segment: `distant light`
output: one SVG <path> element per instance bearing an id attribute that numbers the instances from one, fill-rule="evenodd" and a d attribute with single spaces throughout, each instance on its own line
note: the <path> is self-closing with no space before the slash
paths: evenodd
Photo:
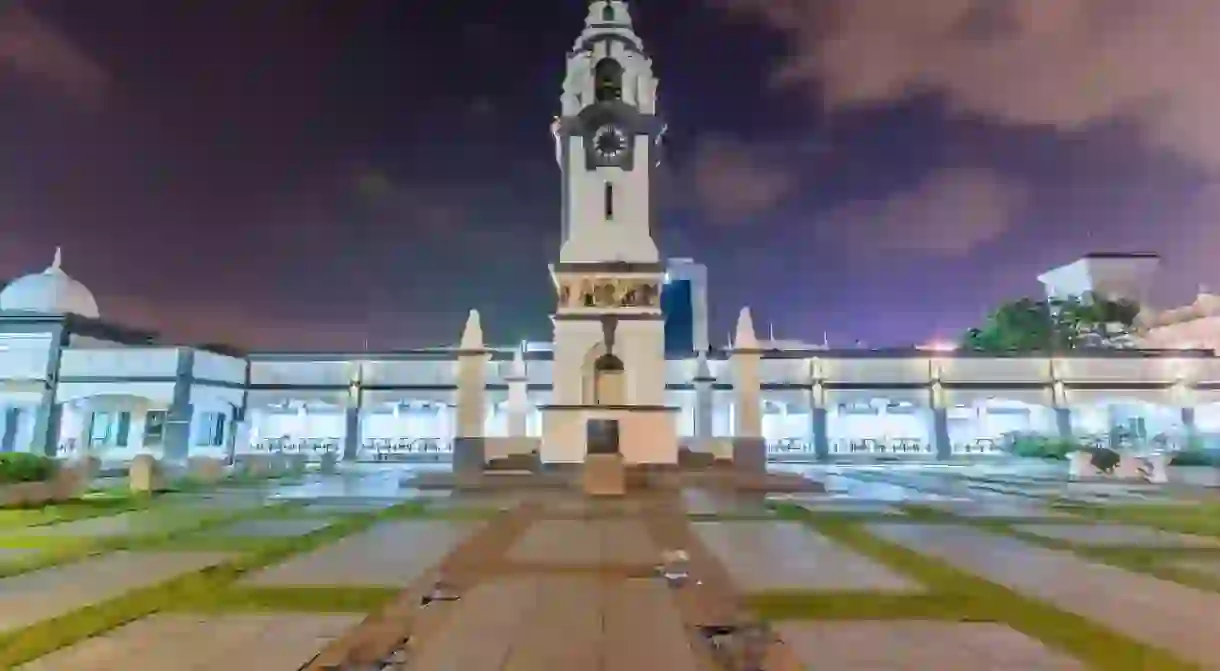
<path id="1" fill-rule="evenodd" d="M 951 352 L 957 350 L 957 346 L 951 343 L 941 342 L 933 342 L 918 347 L 918 349 L 939 352 Z"/>
<path id="2" fill-rule="evenodd" d="M 670 283 L 671 281 L 670 273 L 668 272 L 667 271 L 664 275 L 663 282 L 666 284 Z"/>

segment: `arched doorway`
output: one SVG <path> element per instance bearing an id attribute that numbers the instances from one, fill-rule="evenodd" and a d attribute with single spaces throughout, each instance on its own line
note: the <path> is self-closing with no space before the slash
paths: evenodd
<path id="1" fill-rule="evenodd" d="M 615 355 L 607 353 L 596 358 L 593 367 L 593 404 L 611 406 L 625 405 L 624 380 L 624 367 L 622 361 Z"/>

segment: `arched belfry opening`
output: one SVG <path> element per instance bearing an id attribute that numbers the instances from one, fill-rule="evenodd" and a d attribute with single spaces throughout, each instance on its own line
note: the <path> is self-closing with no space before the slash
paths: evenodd
<path id="1" fill-rule="evenodd" d="M 605 22 L 613 22 L 615 19 L 615 12 L 612 6 L 608 1 L 603 8 L 601 13 L 602 15 L 602 20 Z"/>
<path id="2" fill-rule="evenodd" d="M 595 91 L 595 97 L 597 102 L 617 101 L 622 99 L 624 69 L 618 61 L 612 58 L 602 58 L 594 67 Z"/>
<path id="3" fill-rule="evenodd" d="M 608 406 L 618 406 L 627 405 L 625 386 L 625 367 L 623 361 L 614 353 L 615 335 L 617 320 L 612 316 L 607 316 L 602 318 L 603 341 L 591 349 L 585 358 L 583 375 L 584 379 L 583 403 L 587 405 Z"/>

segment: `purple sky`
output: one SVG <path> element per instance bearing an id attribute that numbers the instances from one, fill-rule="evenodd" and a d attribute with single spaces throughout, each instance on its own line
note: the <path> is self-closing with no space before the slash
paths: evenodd
<path id="1" fill-rule="evenodd" d="M 451 0 L 444 7 L 397 1 L 108 0 L 0 2 L 0 278 L 40 270 L 62 244 L 66 270 L 93 289 L 105 318 L 184 339 L 270 349 L 399 348 L 455 341 L 468 308 L 480 308 L 489 341 L 546 338 L 554 295 L 545 269 L 557 250 L 559 187 L 547 127 L 557 108 L 564 54 L 581 28 L 584 3 L 562 0 L 515 3 Z M 741 305 L 751 305 L 760 330 L 773 323 L 779 337 L 900 345 L 956 335 L 1001 300 L 1036 293 L 1037 273 L 1091 251 L 1158 251 L 1166 258 L 1156 296 L 1164 306 L 1189 301 L 1197 283 L 1220 283 L 1213 257 L 1220 246 L 1220 98 L 1209 70 L 1220 61 L 1220 4 L 1210 0 L 913 0 L 901 3 L 837 0 L 675 0 L 634 6 L 638 29 L 655 61 L 670 144 L 657 235 L 670 256 L 693 256 L 710 265 L 714 341 L 719 345 Z"/>

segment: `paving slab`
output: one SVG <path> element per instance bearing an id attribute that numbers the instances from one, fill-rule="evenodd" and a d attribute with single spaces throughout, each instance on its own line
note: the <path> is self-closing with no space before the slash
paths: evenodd
<path id="1" fill-rule="evenodd" d="M 660 561 L 660 553 L 643 523 L 637 519 L 605 519 L 575 520 L 551 519 L 534 522 L 510 549 L 506 557 L 512 561 L 532 564 L 597 566 L 603 564 L 641 564 L 652 565 Z"/>
<path id="2" fill-rule="evenodd" d="M 1086 667 L 1071 657 L 1047 647 L 1039 641 L 1001 624 L 887 620 L 881 621 L 826 622 L 780 622 L 775 627 L 776 632 L 807 668 L 840 671 L 924 670 L 950 671 L 1083 671 Z"/>
<path id="3" fill-rule="evenodd" d="M 731 522 L 699 522 L 692 525 L 695 532 L 712 553 L 723 563 L 737 587 L 746 593 L 779 590 L 807 590 L 905 592 L 923 591 L 920 587 L 870 559 L 836 544 L 797 522 L 735 521 Z"/>
<path id="4" fill-rule="evenodd" d="M 381 523 L 366 531 L 260 571 L 243 580 L 242 584 L 258 586 L 407 586 L 442 559 L 453 549 L 482 526 L 478 521 L 410 520 Z"/>
<path id="5" fill-rule="evenodd" d="M 904 511 L 891 502 L 835 496 L 800 494 L 767 495 L 768 502 L 793 504 L 814 512 L 857 514 L 872 514 L 903 515 Z"/>
<path id="6" fill-rule="evenodd" d="M 606 671 L 639 671 L 643 669 L 664 669 L 668 671 L 697 671 L 701 668 L 668 588 L 656 580 L 607 581 L 592 577 L 565 576 L 509 579 L 480 584 L 465 595 L 448 618 L 419 643 L 410 668 L 420 671 L 513 671 L 599 669 Z"/>
<path id="7" fill-rule="evenodd" d="M 1198 615 L 1220 611 L 1220 594 L 1210 593 L 1110 566 L 1086 561 L 1068 551 L 1052 550 L 963 525 L 876 523 L 867 528 L 876 535 L 1026 595 L 1087 618 L 1145 644 L 1161 648 L 1208 669 L 1220 669 L 1220 658 L 1216 654 L 1216 622 Z"/>
<path id="8" fill-rule="evenodd" d="M 195 671 L 235 671 L 294 670 L 300 668 L 332 640 L 360 622 L 361 616 L 293 613 L 289 614 L 253 614 L 210 616 L 182 614 L 158 614 L 133 622 L 101 636 L 87 640 L 19 667 L 20 671 L 153 671 L 176 669 Z"/>
<path id="9" fill-rule="evenodd" d="M 308 513 L 329 515 L 334 514 L 355 514 L 375 512 L 384 510 L 402 502 L 382 499 L 324 499 L 304 505 L 302 510 Z"/>
<path id="10" fill-rule="evenodd" d="M 1076 519 L 1068 513 L 1036 505 L 1013 502 L 976 501 L 976 502 L 942 503 L 932 503 L 928 506 L 957 516 L 975 519 Z"/>
<path id="11" fill-rule="evenodd" d="M 1151 528 L 1124 524 L 1092 524 L 1070 525 L 1042 524 L 1023 524 L 1014 526 L 1015 529 L 1040 536 L 1093 546 L 1106 547 L 1117 547 L 1128 546 L 1158 548 L 1220 548 L 1220 539 L 1169 532 Z"/>
<path id="12" fill-rule="evenodd" d="M 178 576 L 226 561 L 235 555 L 215 552 L 128 552 L 124 551 L 93 557 L 76 562 L 0 579 L 0 631 L 12 630 L 116 597 L 132 590 L 156 584 Z"/>
<path id="13" fill-rule="evenodd" d="M 762 505 L 764 499 L 760 496 L 754 497 L 743 497 L 725 493 L 718 493 L 696 488 L 689 488 L 682 491 L 682 499 L 687 513 L 695 515 L 744 514 L 758 514 L 768 512 Z"/>
<path id="14" fill-rule="evenodd" d="M 15 563 L 41 553 L 45 551 L 38 548 L 0 548 L 0 566 L 7 564 Z"/>
<path id="15" fill-rule="evenodd" d="M 192 514 L 188 508 L 172 509 L 130 511 L 108 516 L 19 529 L 9 535 L 14 538 L 67 538 L 74 537 L 99 539 L 126 536 L 144 535 L 168 531 L 196 524 L 200 521 L 200 515 Z"/>
<path id="16" fill-rule="evenodd" d="M 1170 564 L 1172 567 L 1214 578 L 1220 579 L 1220 557 L 1212 558 L 1196 558 L 1177 561 Z"/>
<path id="17" fill-rule="evenodd" d="M 250 538 L 256 537 L 275 538 L 287 538 L 304 536 L 327 527 L 334 523 L 334 519 L 322 518 L 286 518 L 282 519 L 255 519 L 243 520 L 208 531 L 207 535 Z"/>

